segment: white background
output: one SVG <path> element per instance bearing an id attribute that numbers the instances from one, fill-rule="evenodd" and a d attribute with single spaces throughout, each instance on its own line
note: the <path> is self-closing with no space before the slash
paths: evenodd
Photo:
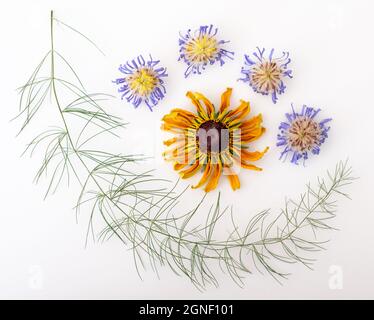
<path id="1" fill-rule="evenodd" d="M 114 298 L 118 299 L 139 298 L 249 299 L 310 298 L 328 299 L 337 298 L 374 298 L 373 253 L 374 237 L 373 172 L 373 123 L 374 115 L 373 94 L 374 56 L 373 33 L 374 1 L 211 1 L 58 1 L 2 1 L 0 11 L 1 114 L 0 119 L 1 144 L 0 223 L 0 298 Z M 167 97 L 151 114 L 145 107 L 135 111 L 130 105 L 118 99 L 110 106 L 130 124 L 121 141 L 125 147 L 154 156 L 152 166 L 158 166 L 158 175 L 176 180 L 177 174 L 160 158 L 162 137 L 159 131 L 160 118 L 175 106 L 192 109 L 184 94 L 188 90 L 202 91 L 215 103 L 228 85 L 234 88 L 233 104 L 241 98 L 250 100 L 253 114 L 263 112 L 266 135 L 255 144 L 257 148 L 272 147 L 266 157 L 257 164 L 265 169 L 261 172 L 241 171 L 242 188 L 233 194 L 225 180 L 220 183 L 224 205 L 235 203 L 234 209 L 243 224 L 260 209 L 271 208 L 276 212 L 281 208 L 285 196 L 295 197 L 304 190 L 305 183 L 333 167 L 338 160 L 349 158 L 355 174 L 361 178 L 348 189 L 354 201 L 343 200 L 339 202 L 339 213 L 333 224 L 341 230 L 323 235 L 331 239 L 326 251 L 315 254 L 317 259 L 313 272 L 299 265 L 290 267 L 293 275 L 281 286 L 268 276 L 255 273 L 247 278 L 243 289 L 239 288 L 223 275 L 219 275 L 220 288 L 210 287 L 203 293 L 197 291 L 186 279 L 175 276 L 168 268 L 161 268 L 159 280 L 151 270 L 143 272 L 143 281 L 137 276 L 130 252 L 118 241 L 114 240 L 101 244 L 90 243 L 85 249 L 85 218 L 76 222 L 72 208 L 78 192 L 78 186 L 63 187 L 54 195 L 43 201 L 46 180 L 37 185 L 31 183 L 40 161 L 40 154 L 33 158 L 19 158 L 23 148 L 37 130 L 31 130 L 16 138 L 19 123 L 9 121 L 17 112 L 18 95 L 15 89 L 24 83 L 49 46 L 49 9 L 54 9 L 57 17 L 93 38 L 106 53 L 104 58 L 81 38 L 60 26 L 56 27 L 56 45 L 70 57 L 89 89 L 117 94 L 111 80 L 118 76 L 117 65 L 141 53 L 152 53 L 168 68 Z M 279 151 L 275 146 L 277 127 L 292 102 L 297 106 L 304 104 L 322 108 L 324 116 L 334 118 L 331 133 L 319 156 L 310 159 L 305 168 L 278 161 Z M 286 92 L 274 106 L 269 98 L 254 94 L 245 84 L 237 82 L 244 53 L 251 53 L 256 46 L 290 51 L 294 78 L 288 81 Z M 211 23 L 218 25 L 221 38 L 231 41 L 229 46 L 235 53 L 235 60 L 220 67 L 212 67 L 200 77 L 183 78 L 184 65 L 178 61 L 178 31 Z M 343 272 L 343 288 L 335 291 L 329 287 L 330 272 L 337 265 Z M 56 120 L 44 109 L 37 117 L 47 126 Z M 202 196 L 202 191 L 188 191 L 192 202 Z M 107 141 L 119 148 L 118 142 Z"/>

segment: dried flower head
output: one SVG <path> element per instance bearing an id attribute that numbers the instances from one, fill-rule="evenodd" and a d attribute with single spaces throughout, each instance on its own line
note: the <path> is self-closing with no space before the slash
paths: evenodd
<path id="1" fill-rule="evenodd" d="M 125 76 L 117 79 L 113 82 L 120 86 L 118 90 L 121 94 L 121 98 L 131 102 L 137 108 L 143 101 L 152 112 L 153 107 L 157 105 L 159 101 L 163 99 L 166 92 L 163 79 L 162 78 L 167 77 L 166 68 L 158 66 L 160 60 L 154 60 L 150 54 L 148 62 L 145 60 L 141 54 L 137 58 L 127 62 L 119 67 L 119 69 Z"/>
<path id="2" fill-rule="evenodd" d="M 178 60 L 183 60 L 188 66 L 185 72 L 185 77 L 187 77 L 191 74 L 201 74 L 201 71 L 205 69 L 206 65 L 210 64 L 211 65 L 217 62 L 219 62 L 221 66 L 225 63 L 224 58 L 228 58 L 232 60 L 234 53 L 223 48 L 223 45 L 229 41 L 218 40 L 216 36 L 219 29 L 211 26 L 201 26 L 191 34 L 191 30 L 188 30 L 186 34 L 180 34 L 179 44 L 180 48 L 180 55 Z"/>
<path id="3" fill-rule="evenodd" d="M 254 59 L 248 55 L 245 55 L 245 61 L 241 73 L 245 75 L 245 78 L 238 79 L 249 84 L 255 92 L 265 95 L 271 95 L 274 104 L 278 99 L 277 95 L 284 93 L 286 87 L 283 81 L 285 77 L 292 78 L 291 72 L 293 72 L 287 68 L 290 62 L 289 53 L 284 51 L 282 56 L 278 58 L 273 58 L 274 49 L 271 50 L 269 56 L 265 56 L 265 49 L 260 50 L 257 46 L 257 52 L 253 52 Z"/>
<path id="4" fill-rule="evenodd" d="M 268 149 L 261 152 L 257 151 L 250 151 L 248 144 L 261 137 L 265 130 L 262 126 L 262 118 L 261 114 L 246 120 L 250 110 L 249 102 L 241 100 L 240 104 L 234 111 L 229 108 L 232 89 L 228 88 L 222 95 L 220 109 L 216 110 L 213 104 L 201 93 L 193 92 L 186 92 L 188 96 L 197 109 L 197 113 L 181 109 L 174 109 L 168 114 L 163 117 L 162 129 L 174 133 L 174 137 L 164 142 L 165 146 L 173 146 L 163 154 L 166 160 L 174 162 L 174 169 L 178 171 L 183 179 L 191 177 L 199 171 L 203 170 L 203 175 L 199 183 L 192 188 L 197 188 L 206 184 L 205 191 L 209 192 L 217 187 L 221 174 L 227 175 L 233 190 L 240 188 L 240 182 L 233 165 L 252 170 L 263 170 L 248 162 L 260 160 Z"/>
<path id="5" fill-rule="evenodd" d="M 284 148 L 281 154 L 281 158 L 286 157 L 288 153 L 292 154 L 291 162 L 297 164 L 300 159 L 307 160 L 310 152 L 313 154 L 319 154 L 320 150 L 320 147 L 328 136 L 328 132 L 330 127 L 325 125 L 333 119 L 329 118 L 319 121 L 316 118 L 321 109 L 315 109 L 304 105 L 300 113 L 296 113 L 292 105 L 292 113 L 286 113 L 287 122 L 282 122 L 279 127 L 280 132 L 277 137 L 277 146 L 284 147 Z"/>

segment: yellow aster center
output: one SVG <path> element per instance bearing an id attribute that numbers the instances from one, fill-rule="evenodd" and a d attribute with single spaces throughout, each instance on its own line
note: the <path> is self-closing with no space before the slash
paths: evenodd
<path id="1" fill-rule="evenodd" d="M 149 96 L 154 89 L 157 85 L 159 81 L 159 80 L 153 70 L 152 70 L 148 68 L 143 68 L 138 70 L 134 73 L 135 74 L 130 75 L 127 79 L 130 89 L 140 96 Z"/>
<path id="2" fill-rule="evenodd" d="M 218 51 L 218 43 L 215 38 L 208 35 L 203 35 L 196 38 L 192 38 L 186 45 L 186 53 L 188 61 L 197 62 L 207 62 L 215 56 Z"/>

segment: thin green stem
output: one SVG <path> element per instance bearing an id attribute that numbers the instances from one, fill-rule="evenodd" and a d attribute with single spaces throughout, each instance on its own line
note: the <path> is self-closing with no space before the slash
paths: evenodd
<path id="1" fill-rule="evenodd" d="M 81 163 L 86 170 L 89 175 L 98 188 L 102 195 L 103 195 L 123 214 L 130 218 L 132 222 L 147 230 L 148 230 L 147 226 L 138 222 L 140 220 L 136 220 L 129 216 L 127 214 L 114 200 L 105 193 L 101 186 L 101 185 L 91 173 L 91 171 L 84 160 L 82 158 L 76 147 L 72 137 L 70 133 L 70 130 L 68 125 L 59 100 L 57 92 L 55 77 L 55 56 L 54 33 L 54 15 L 52 10 L 51 13 L 50 21 L 51 55 L 51 77 L 53 96 L 56 102 L 61 119 L 64 127 L 66 131 L 66 135 L 71 145 L 73 151 L 77 158 Z M 163 232 L 157 229 L 153 229 L 151 230 L 162 235 L 170 237 L 171 235 Z M 201 242 L 196 242 L 185 240 L 186 243 L 195 245 Z M 122 237 L 114 229 L 114 233 L 122 240 Z M 172 236 L 173 239 L 180 241 L 180 237 Z M 110 226 L 111 224 L 104 218 L 106 223 Z"/>

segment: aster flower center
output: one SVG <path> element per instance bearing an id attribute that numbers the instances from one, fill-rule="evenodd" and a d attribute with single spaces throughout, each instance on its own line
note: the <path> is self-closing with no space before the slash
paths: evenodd
<path id="1" fill-rule="evenodd" d="M 260 92 L 266 92 L 271 89 L 272 90 L 276 90 L 279 86 L 281 82 L 282 70 L 276 62 L 272 61 L 266 61 L 253 68 L 252 79 L 254 85 L 258 88 Z"/>
<path id="2" fill-rule="evenodd" d="M 288 136 L 287 134 L 288 141 L 291 147 L 295 150 L 302 152 L 311 150 L 314 146 L 318 144 L 321 134 L 321 129 L 318 123 L 314 120 L 308 117 L 297 117 L 292 123 L 288 131 Z"/>
<path id="3" fill-rule="evenodd" d="M 190 61 L 197 62 L 206 62 L 212 59 L 218 51 L 218 45 L 217 41 L 214 37 L 207 35 L 203 35 L 196 38 L 192 38 L 186 45 L 186 53 Z"/>
<path id="4" fill-rule="evenodd" d="M 200 151 L 208 154 L 214 152 L 220 152 L 226 149 L 229 145 L 229 131 L 227 127 L 223 123 L 212 120 L 208 120 L 200 125 L 197 131 L 196 136 L 196 141 L 199 147 Z"/>
<path id="5" fill-rule="evenodd" d="M 146 68 L 141 68 L 128 77 L 127 80 L 131 89 L 139 95 L 145 97 L 149 95 L 154 89 L 157 85 L 159 80 L 158 79 L 154 72 L 150 69 Z"/>

